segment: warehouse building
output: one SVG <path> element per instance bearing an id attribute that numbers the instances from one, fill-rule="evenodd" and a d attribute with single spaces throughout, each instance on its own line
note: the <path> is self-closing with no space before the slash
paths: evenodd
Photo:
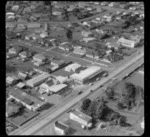
<path id="1" fill-rule="evenodd" d="M 57 134 L 62 135 L 66 135 L 67 133 L 68 128 L 69 130 L 69 126 L 63 123 L 56 121 L 55 124 L 54 128 Z"/>
<path id="2" fill-rule="evenodd" d="M 65 66 L 65 71 L 72 72 L 70 71 L 74 72 L 78 71 L 83 67 L 81 65 L 77 63 L 72 63 L 74 64 L 71 64 L 66 67 Z"/>
<path id="3" fill-rule="evenodd" d="M 80 71 L 80 73 L 75 73 L 70 76 L 70 78 L 78 82 L 83 84 L 84 83 L 88 80 L 89 80 L 102 72 L 101 67 L 95 66 L 90 66 L 92 67 L 88 67 L 87 69 Z"/>
<path id="4" fill-rule="evenodd" d="M 77 109 L 69 113 L 69 115 L 70 119 L 75 121 L 81 124 L 82 126 L 82 128 L 91 127 L 92 125 L 92 117 L 89 116 L 81 112 Z"/>
<path id="5" fill-rule="evenodd" d="M 26 82 L 27 85 L 31 87 L 35 87 L 41 84 L 46 80 L 49 78 L 50 74 L 46 73 L 43 73 L 27 81 Z"/>
<path id="6" fill-rule="evenodd" d="M 126 47 L 133 48 L 134 48 L 139 41 L 129 40 L 122 37 L 122 39 L 121 37 L 118 41 L 118 44 Z"/>
<path id="7" fill-rule="evenodd" d="M 60 92 L 58 93 L 64 92 L 67 88 L 68 86 L 65 84 L 57 84 L 59 85 L 54 85 L 50 87 L 49 88 L 50 93 L 57 93 Z"/>
<path id="8" fill-rule="evenodd" d="M 36 111 L 36 110 L 45 104 L 46 103 L 37 99 L 32 96 L 29 95 L 22 91 L 18 89 L 15 90 L 12 90 L 10 96 L 10 98 L 14 98 L 16 101 L 21 102 L 24 106 L 30 110 Z"/>

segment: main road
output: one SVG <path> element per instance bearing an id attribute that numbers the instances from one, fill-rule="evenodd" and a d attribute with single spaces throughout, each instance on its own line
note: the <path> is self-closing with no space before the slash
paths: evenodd
<path id="1" fill-rule="evenodd" d="M 93 90 L 96 90 L 97 89 L 102 85 L 117 75 L 121 73 L 126 69 L 136 62 L 139 64 L 144 62 L 143 58 L 144 54 L 145 53 L 141 53 L 140 55 L 134 58 L 127 63 L 122 66 L 121 67 L 117 69 L 106 78 L 103 79 L 98 83 L 97 84 L 92 86 L 86 91 L 77 97 L 73 99 L 70 103 L 65 104 L 62 108 L 57 110 L 53 113 L 43 120 L 36 124 L 32 127 L 25 131 L 20 134 L 21 135 L 30 135 L 35 133 L 47 125 L 54 119 L 59 116 L 67 110 L 76 104 L 81 100 L 87 96 L 92 92 L 89 91 Z M 132 71 L 135 69 L 130 70 Z M 140 60 L 140 63 L 139 62 Z"/>

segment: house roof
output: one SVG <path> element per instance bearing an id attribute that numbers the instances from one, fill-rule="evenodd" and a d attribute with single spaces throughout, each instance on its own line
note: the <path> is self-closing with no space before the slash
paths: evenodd
<path id="1" fill-rule="evenodd" d="M 128 45 L 131 45 L 134 41 L 126 39 L 122 37 L 123 38 L 121 38 L 117 41 L 120 43 L 124 43 Z"/>
<path id="2" fill-rule="evenodd" d="M 37 54 L 33 56 L 35 57 L 34 58 L 42 60 L 45 60 L 47 58 L 41 54 Z"/>
<path id="3" fill-rule="evenodd" d="M 84 49 L 78 48 L 74 48 L 74 52 L 85 54 L 86 52 L 86 50 Z"/>

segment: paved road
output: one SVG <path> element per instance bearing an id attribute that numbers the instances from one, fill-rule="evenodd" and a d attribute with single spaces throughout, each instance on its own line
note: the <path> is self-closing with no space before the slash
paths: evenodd
<path id="1" fill-rule="evenodd" d="M 83 98 L 89 95 L 90 94 L 90 90 L 92 89 L 94 90 L 98 88 L 99 88 L 99 86 L 105 83 L 111 79 L 115 76 L 123 71 L 135 62 L 138 62 L 142 57 L 143 59 L 144 53 L 142 53 L 142 54 L 135 58 L 131 60 L 126 64 L 123 66 L 119 68 L 111 74 L 106 78 L 101 80 L 100 82 L 95 85 L 94 85 L 85 92 L 79 96 L 75 98 L 69 103 L 63 106 L 62 109 L 60 109 L 56 111 L 50 115 L 45 119 L 42 121 L 38 123 L 33 127 L 26 131 L 20 134 L 23 135 L 29 135 L 33 134 L 37 131 L 44 127 L 46 125 L 47 125 L 54 119 L 70 108 L 77 103 Z"/>

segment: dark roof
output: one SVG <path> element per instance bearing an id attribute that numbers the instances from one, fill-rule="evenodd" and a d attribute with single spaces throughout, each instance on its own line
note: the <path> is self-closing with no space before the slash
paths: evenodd
<path id="1" fill-rule="evenodd" d="M 17 90 L 13 90 L 11 91 L 11 95 L 15 97 L 21 101 L 29 105 L 32 105 L 34 102 L 30 99 L 29 99 L 27 94 L 24 92 L 18 89 Z"/>

